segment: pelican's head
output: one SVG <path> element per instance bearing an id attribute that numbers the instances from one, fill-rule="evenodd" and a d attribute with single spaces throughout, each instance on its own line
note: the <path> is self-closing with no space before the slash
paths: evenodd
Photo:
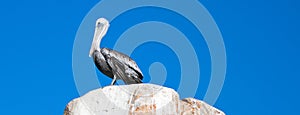
<path id="1" fill-rule="evenodd" d="M 109 27 L 109 23 L 108 20 L 107 20 L 104 18 L 99 18 L 96 22 L 94 36 L 91 48 L 89 53 L 89 57 L 91 57 L 91 56 L 95 50 L 100 50 L 100 43 L 102 39 L 106 33 Z"/>

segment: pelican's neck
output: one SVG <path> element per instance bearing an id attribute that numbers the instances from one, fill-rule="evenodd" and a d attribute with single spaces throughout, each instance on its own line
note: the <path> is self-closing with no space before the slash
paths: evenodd
<path id="1" fill-rule="evenodd" d="M 100 44 L 102 39 L 105 35 L 107 31 L 109 26 L 109 22 L 105 19 L 103 18 L 101 18 L 97 20 L 95 29 L 94 36 L 91 48 L 89 54 L 90 58 L 91 56 L 95 50 L 101 51 L 100 50 Z"/>

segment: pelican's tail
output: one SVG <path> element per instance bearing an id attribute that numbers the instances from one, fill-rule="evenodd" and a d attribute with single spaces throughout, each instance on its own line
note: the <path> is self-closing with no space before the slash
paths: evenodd
<path id="1" fill-rule="evenodd" d="M 108 20 L 107 20 L 104 18 L 99 18 L 96 22 L 95 33 L 94 31 L 94 36 L 91 48 L 89 54 L 89 56 L 90 58 L 95 50 L 100 50 L 100 43 L 102 39 L 106 33 L 109 27 L 109 23 Z"/>

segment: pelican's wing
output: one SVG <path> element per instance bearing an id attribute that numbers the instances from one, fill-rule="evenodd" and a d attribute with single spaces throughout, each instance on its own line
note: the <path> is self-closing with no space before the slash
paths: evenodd
<path id="1" fill-rule="evenodd" d="M 131 69 L 125 66 L 128 66 L 124 64 L 120 62 L 120 61 L 113 57 L 112 57 L 107 60 L 109 65 L 112 69 L 113 74 L 117 76 L 118 78 L 122 79 L 125 83 L 126 84 L 130 84 L 141 83 L 141 80 L 138 78 L 134 78 L 129 75 L 127 75 L 129 74 L 125 72 L 129 70 L 125 70 L 127 69 Z"/>
<path id="2" fill-rule="evenodd" d="M 139 79 L 143 80 L 141 79 L 143 79 L 143 75 L 140 69 L 136 63 L 135 61 L 125 54 L 122 53 L 114 50 L 108 49 L 111 53 L 112 57 L 114 57 L 122 62 L 126 65 L 131 69 L 137 72 L 139 75 L 138 74 Z"/>

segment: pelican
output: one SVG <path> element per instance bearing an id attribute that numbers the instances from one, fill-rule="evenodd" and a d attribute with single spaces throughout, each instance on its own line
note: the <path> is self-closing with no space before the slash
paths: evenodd
<path id="1" fill-rule="evenodd" d="M 116 81 L 120 79 L 124 81 L 125 84 L 131 84 L 142 83 L 143 75 L 141 71 L 135 61 L 133 60 L 128 56 L 124 54 L 114 50 L 107 48 L 100 48 L 100 44 L 102 39 L 106 33 L 109 27 L 109 22 L 104 18 L 99 18 L 96 22 L 96 24 L 93 41 L 91 47 L 89 54 L 89 57 L 93 58 L 93 60 L 97 68 L 104 74 L 109 77 L 113 79 L 110 85 L 114 85 Z"/>

